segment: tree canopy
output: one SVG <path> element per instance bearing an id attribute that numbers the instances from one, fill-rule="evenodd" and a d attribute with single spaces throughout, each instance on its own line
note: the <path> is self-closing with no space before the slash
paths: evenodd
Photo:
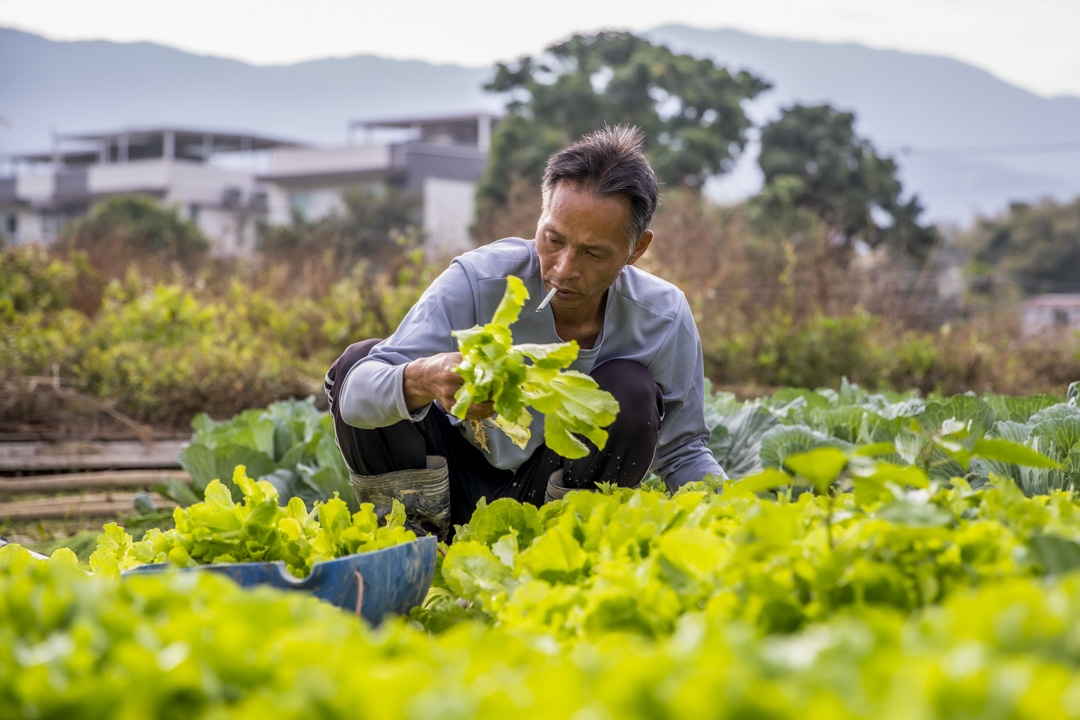
<path id="1" fill-rule="evenodd" d="M 762 129 L 759 165 L 765 178 L 762 202 L 809 210 L 820 218 L 841 250 L 850 252 L 859 240 L 870 247 L 887 244 L 917 259 L 925 259 L 936 238 L 934 228 L 921 226 L 917 221 L 922 209 L 916 197 L 905 202 L 901 200 L 902 186 L 897 176 L 897 165 L 892 159 L 880 156 L 869 141 L 854 132 L 854 114 L 842 112 L 828 105 L 809 106 L 795 105 L 782 111 L 780 117 Z"/>
<path id="2" fill-rule="evenodd" d="M 699 189 L 706 178 L 729 171 L 747 142 L 747 132 L 752 126 L 741 105 L 770 87 L 767 82 L 745 71 L 732 73 L 709 60 L 678 53 L 626 32 L 603 32 L 593 35 L 577 35 L 549 47 L 541 57 L 525 57 L 512 64 L 499 64 L 487 90 L 508 95 L 507 116 L 494 131 L 488 167 L 478 189 L 478 212 L 482 216 L 506 204 L 510 187 L 522 179 L 538 184 L 549 156 L 582 136 L 606 125 L 637 125 L 646 135 L 645 153 L 663 185 Z"/>
<path id="3" fill-rule="evenodd" d="M 1021 287 L 1026 294 L 1045 292 L 1080 293 L 1080 198 L 1070 203 L 1061 204 L 1048 200 L 1033 206 L 1014 202 L 1007 215 L 995 218 L 983 218 L 957 239 L 957 244 L 969 252 L 974 260 L 991 274 Z"/>
<path id="4" fill-rule="evenodd" d="M 76 220 L 65 226 L 60 242 L 61 247 L 74 250 L 119 252 L 125 255 L 132 253 L 154 256 L 167 261 L 190 262 L 209 251 L 211 243 L 192 221 L 182 218 L 177 207 L 160 205 L 152 196 L 133 194 L 108 197 L 94 206 L 88 216 Z"/>
<path id="5" fill-rule="evenodd" d="M 356 189 L 343 194 L 345 212 L 310 221 L 299 213 L 295 213 L 291 225 L 270 226 L 265 224 L 260 227 L 260 248 L 271 253 L 290 253 L 300 250 L 309 253 L 329 250 L 345 268 L 364 258 L 378 265 L 399 257 L 403 250 L 412 249 L 423 241 L 420 195 L 390 186 L 377 191 L 370 189 Z"/>

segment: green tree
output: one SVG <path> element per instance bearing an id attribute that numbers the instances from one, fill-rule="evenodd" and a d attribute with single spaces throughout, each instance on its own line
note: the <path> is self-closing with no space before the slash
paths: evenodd
<path id="1" fill-rule="evenodd" d="M 827 105 L 811 106 L 795 105 L 782 111 L 781 116 L 762 130 L 759 165 L 764 175 L 765 185 L 759 201 L 768 208 L 781 211 L 809 210 L 823 222 L 832 245 L 844 258 L 849 257 L 856 243 L 860 241 L 873 248 L 884 243 L 915 259 L 924 260 L 936 241 L 936 230 L 918 224 L 921 207 L 915 196 L 906 202 L 901 201 L 902 186 L 897 177 L 897 166 L 893 160 L 879 155 L 868 140 L 857 135 L 854 130 L 854 114 L 839 111 Z"/>
<path id="2" fill-rule="evenodd" d="M 1080 292 L 1080 197 L 1071 203 L 1059 204 L 1050 200 L 1034 205 L 1014 203 L 1007 215 L 996 218 L 981 218 L 974 227 L 957 238 L 957 245 L 968 252 L 977 265 L 991 274 L 1023 288 L 1026 294 L 1045 292 Z"/>
<path id="3" fill-rule="evenodd" d="M 423 235 L 420 225 L 420 196 L 415 193 L 408 193 L 393 187 L 375 189 L 357 189 L 344 194 L 345 213 L 310 221 L 298 215 L 294 216 L 292 224 L 283 226 L 264 226 L 260 228 L 260 248 L 271 253 L 331 251 L 343 267 L 349 267 L 361 260 L 372 261 L 377 265 L 387 260 L 398 257 L 404 249 L 412 248 L 422 241 Z"/>
<path id="4" fill-rule="evenodd" d="M 163 207 L 152 197 L 145 195 L 121 195 L 108 198 L 95 205 L 88 216 L 74 221 L 65 226 L 58 245 L 65 249 L 86 251 L 93 256 L 103 254 L 124 258 L 147 256 L 170 262 L 193 263 L 204 257 L 210 247 L 210 242 L 194 223 L 180 217 L 177 207 Z"/>
<path id="5" fill-rule="evenodd" d="M 539 58 L 525 57 L 512 64 L 499 64 L 487 90 L 508 96 L 507 117 L 496 127 L 487 168 L 477 191 L 479 226 L 482 230 L 493 213 L 508 204 L 509 189 L 522 179 L 538 184 L 549 155 L 584 135 L 606 125 L 633 124 L 646 134 L 645 152 L 663 185 L 699 189 L 706 178 L 728 171 L 746 144 L 750 122 L 741 105 L 770 87 L 764 80 L 742 71 L 733 74 L 709 60 L 677 53 L 626 32 L 603 32 L 593 35 L 577 35 L 551 46 Z"/>

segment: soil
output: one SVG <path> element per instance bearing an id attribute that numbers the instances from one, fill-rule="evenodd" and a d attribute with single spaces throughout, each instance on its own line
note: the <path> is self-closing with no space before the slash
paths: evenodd
<path id="1" fill-rule="evenodd" d="M 191 438 L 191 425 L 175 426 L 151 425 L 134 419 L 118 411 L 109 404 L 82 394 L 73 389 L 46 381 L 38 382 L 0 383 L 0 442 L 23 441 L 152 441 Z M 74 517 L 62 519 L 0 519 L 0 538 L 47 555 L 59 547 L 71 547 L 84 564 L 96 545 L 96 538 L 107 518 L 95 517 L 82 518 Z M 135 518 L 123 517 L 115 520 L 126 526 Z M 35 473 L 14 473 L 21 476 Z"/>
<path id="2" fill-rule="evenodd" d="M 0 441 L 31 440 L 69 441 L 74 440 L 132 440 L 149 441 L 190 437 L 192 431 L 188 424 L 174 426 L 149 424 L 141 422 L 118 411 L 110 404 L 83 394 L 74 389 L 44 381 L 37 383 L 0 383 Z"/>

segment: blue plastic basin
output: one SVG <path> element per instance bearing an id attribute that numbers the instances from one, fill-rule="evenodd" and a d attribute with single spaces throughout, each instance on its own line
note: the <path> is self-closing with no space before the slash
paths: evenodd
<path id="1" fill-rule="evenodd" d="M 182 568 L 166 563 L 144 565 L 125 571 L 124 575 L 171 571 L 210 571 L 226 575 L 241 586 L 266 585 L 282 589 L 306 591 L 318 598 L 354 612 L 360 599 L 360 615 L 370 623 L 377 624 L 388 614 L 405 614 L 422 602 L 430 586 L 435 568 L 437 541 L 434 536 L 424 536 L 413 541 L 396 546 L 317 563 L 308 577 L 301 579 L 291 575 L 283 562 L 257 562 L 231 563 Z M 362 594 L 358 591 L 362 577 Z"/>

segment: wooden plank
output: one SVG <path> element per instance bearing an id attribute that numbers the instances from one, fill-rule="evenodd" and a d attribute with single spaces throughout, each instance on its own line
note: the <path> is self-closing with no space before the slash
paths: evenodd
<path id="1" fill-rule="evenodd" d="M 114 517 L 121 514 L 133 512 L 133 503 L 136 493 L 103 493 L 78 496 L 61 497 L 5 503 L 0 503 L 0 519 L 55 519 L 85 517 Z M 151 497 L 158 508 L 171 508 L 177 504 L 151 492 Z"/>
<path id="2" fill-rule="evenodd" d="M 136 441 L 112 441 L 108 442 L 78 441 L 49 443 L 45 442 L 11 442 L 0 444 L 0 472 L 64 470 L 85 470 L 163 468 L 178 467 L 178 455 L 186 441 L 180 440 L 169 440 L 146 444 Z"/>
<path id="3" fill-rule="evenodd" d="M 118 470 L 45 475 L 17 478 L 0 478 L 0 495 L 24 493 L 51 493 L 61 491 L 87 490 L 117 488 L 133 488 L 163 483 L 170 476 L 190 485 L 191 479 L 187 472 L 179 471 L 145 470 Z"/>
<path id="4" fill-rule="evenodd" d="M 48 434 L 43 432 L 4 432 L 0 431 L 0 443 L 14 442 L 41 441 L 48 441 Z"/>

